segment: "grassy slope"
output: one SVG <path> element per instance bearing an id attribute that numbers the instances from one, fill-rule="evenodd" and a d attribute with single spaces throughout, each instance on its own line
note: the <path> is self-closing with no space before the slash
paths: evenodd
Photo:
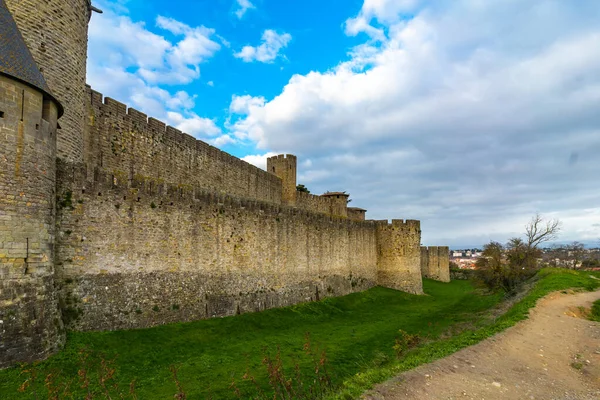
<path id="1" fill-rule="evenodd" d="M 594 290 L 600 288 L 600 273 L 584 272 L 552 268 L 548 268 L 539 272 L 535 277 L 537 281 L 533 288 L 524 298 L 509 309 L 507 313 L 498 318 L 495 322 L 473 331 L 467 331 L 445 340 L 441 340 L 429 343 L 412 351 L 400 361 L 394 362 L 377 368 L 373 368 L 355 375 L 345 381 L 340 389 L 327 399 L 346 399 L 355 398 L 375 384 L 383 381 L 399 373 L 446 356 L 468 346 L 472 345 L 505 329 L 528 317 L 529 310 L 535 305 L 538 299 L 549 293 L 570 288 L 581 288 L 587 290 Z"/>
<path id="2" fill-rule="evenodd" d="M 116 357 L 117 377 L 124 388 L 135 378 L 139 398 L 171 398 L 176 390 L 169 369 L 170 364 L 176 364 L 179 370 L 178 375 L 188 398 L 203 398 L 209 385 L 214 398 L 231 398 L 233 394 L 229 386 L 234 376 L 242 390 L 246 388 L 240 378 L 248 367 L 259 377 L 265 378 L 262 365 L 263 348 L 267 346 L 272 350 L 280 345 L 284 362 L 302 355 L 305 332 L 311 332 L 311 342 L 325 348 L 335 384 L 340 384 L 349 377 L 392 359 L 394 339 L 399 329 L 435 338 L 453 325 L 477 320 L 479 314 L 500 302 L 500 295 L 485 296 L 477 293 L 468 281 L 457 281 L 447 284 L 426 280 L 423 285 L 428 296 L 418 296 L 379 287 L 362 293 L 253 314 L 181 324 L 173 324 L 149 329 L 98 333 L 70 333 L 65 350 L 38 366 L 39 375 L 43 376 L 52 371 L 61 371 L 62 376 L 77 377 L 79 348 L 86 347 L 92 350 L 105 352 L 108 358 Z M 0 399 L 25 398 L 15 391 L 24 379 L 16 368 L 0 372 Z M 307 369 L 311 367 L 305 356 L 299 362 Z"/>
<path id="3" fill-rule="evenodd" d="M 280 345 L 284 361 L 298 356 L 301 365 L 308 370 L 311 366 L 302 355 L 305 333 L 310 332 L 312 342 L 326 348 L 330 368 L 339 391 L 330 397 L 338 399 L 354 398 L 373 385 L 403 371 L 444 356 L 488 337 L 527 317 L 528 311 L 539 298 L 550 292 L 577 286 L 589 290 L 600 287 L 600 280 L 590 278 L 592 273 L 549 269 L 538 273 L 538 281 L 529 294 L 492 324 L 481 316 L 500 301 L 500 295 L 485 296 L 477 293 L 468 281 L 457 281 L 447 284 L 426 280 L 423 285 L 428 296 L 417 296 L 382 288 L 338 298 L 253 314 L 181 324 L 174 324 L 150 329 L 99 333 L 71 333 L 66 349 L 37 367 L 42 378 L 54 370 L 69 378 L 77 377 L 79 348 L 86 347 L 95 352 L 104 351 L 109 358 L 116 357 L 117 377 L 124 389 L 132 379 L 136 379 L 138 398 L 172 398 L 176 390 L 169 371 L 170 364 L 177 364 L 179 378 L 189 398 L 204 398 L 209 387 L 213 398 L 233 398 L 230 382 L 234 377 L 243 391 L 250 388 L 240 381 L 248 366 L 259 379 L 266 381 L 261 364 L 264 347 L 268 346 L 272 351 Z M 394 359 L 392 347 L 398 329 L 435 339 L 455 325 L 469 325 L 474 329 L 446 339 L 432 341 L 412 351 L 399 362 Z M 0 371 L 0 399 L 33 398 L 18 393 L 16 389 L 24 379 L 18 369 Z"/>

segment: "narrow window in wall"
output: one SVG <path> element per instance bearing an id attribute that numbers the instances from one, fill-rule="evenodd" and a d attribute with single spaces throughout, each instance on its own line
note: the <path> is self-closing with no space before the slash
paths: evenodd
<path id="1" fill-rule="evenodd" d="M 4 111 L 0 111 L 0 118 L 4 118 Z"/>
<path id="2" fill-rule="evenodd" d="M 42 115 L 42 119 L 46 120 L 44 121 L 49 121 L 50 119 L 51 100 L 44 99 L 43 104 Z"/>

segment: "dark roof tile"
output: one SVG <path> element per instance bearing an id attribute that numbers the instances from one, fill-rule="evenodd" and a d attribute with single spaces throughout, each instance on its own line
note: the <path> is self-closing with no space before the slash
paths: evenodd
<path id="1" fill-rule="evenodd" d="M 63 108 L 52 94 L 32 55 L 23 38 L 13 18 L 6 5 L 4 0 L 0 0 L 0 74 L 6 75 L 16 79 L 43 92 L 48 97 L 57 103 L 59 110 L 59 115 L 63 114 Z"/>

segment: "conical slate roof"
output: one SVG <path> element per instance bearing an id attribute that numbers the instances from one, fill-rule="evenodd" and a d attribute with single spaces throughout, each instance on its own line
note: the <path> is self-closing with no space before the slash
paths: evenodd
<path id="1" fill-rule="evenodd" d="M 41 91 L 49 98 L 56 102 L 59 110 L 59 116 L 63 114 L 63 107 L 52 94 L 48 86 L 22 36 L 13 18 L 6 5 L 4 0 L 0 0 L 0 74 L 6 75 L 20 81 Z"/>

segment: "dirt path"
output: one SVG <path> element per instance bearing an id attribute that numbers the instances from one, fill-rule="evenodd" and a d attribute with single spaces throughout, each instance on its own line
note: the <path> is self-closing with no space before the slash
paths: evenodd
<path id="1" fill-rule="evenodd" d="M 411 399 L 516 399 L 600 399 L 600 324 L 577 317 L 580 306 L 590 308 L 592 302 L 600 297 L 600 291 L 574 294 L 553 293 L 540 300 L 530 314 L 530 318 L 503 332 L 478 344 L 462 350 L 450 356 L 407 372 L 379 385 L 361 397 L 374 400 Z"/>

